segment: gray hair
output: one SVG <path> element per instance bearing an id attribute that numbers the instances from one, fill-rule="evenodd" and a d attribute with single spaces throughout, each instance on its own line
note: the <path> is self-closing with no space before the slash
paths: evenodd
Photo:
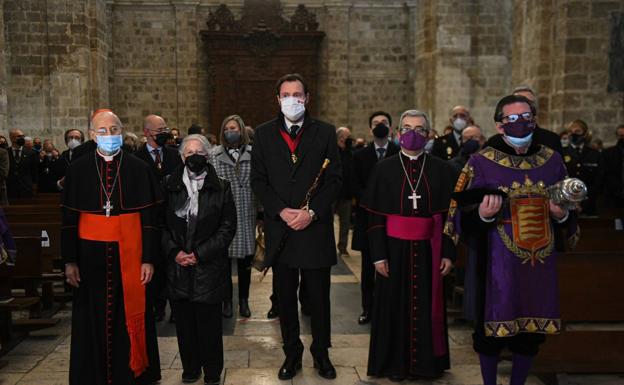
<path id="1" fill-rule="evenodd" d="M 138 141 L 138 136 L 132 132 L 126 132 L 124 135 L 124 140 L 129 137 L 133 139 L 134 141 Z"/>
<path id="2" fill-rule="evenodd" d="M 528 85 L 521 85 L 516 87 L 515 87 L 512 92 L 514 95 L 521 92 L 527 92 L 533 95 L 534 99 L 534 105 L 537 112 L 538 108 L 538 98 L 537 94 L 533 88 Z"/>
<path id="3" fill-rule="evenodd" d="M 196 141 L 200 142 L 206 155 L 208 155 L 210 151 L 211 147 L 211 146 L 206 137 L 200 134 L 192 134 L 185 137 L 184 138 L 181 143 L 179 147 L 179 152 L 180 156 L 183 156 L 184 151 L 188 142 L 192 141 Z"/>
<path id="4" fill-rule="evenodd" d="M 350 129 L 348 127 L 342 126 L 336 129 L 336 136 L 339 137 L 344 132 L 349 132 L 350 134 Z"/>
<path id="5" fill-rule="evenodd" d="M 399 127 L 398 125 L 399 131 L 402 127 L 402 123 L 404 118 L 407 117 L 423 117 L 425 121 L 425 125 L 424 128 L 428 133 L 431 129 L 431 126 L 429 118 L 427 114 L 426 113 L 419 110 L 413 109 L 409 109 L 411 110 L 407 110 L 401 114 L 399 121 Z"/>

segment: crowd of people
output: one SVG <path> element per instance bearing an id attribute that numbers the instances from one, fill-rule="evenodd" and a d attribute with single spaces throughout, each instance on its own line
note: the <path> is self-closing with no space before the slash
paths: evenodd
<path id="1" fill-rule="evenodd" d="M 312 339 L 310 350 L 319 375 L 330 380 L 337 376 L 328 352 L 331 345 L 330 272 L 338 257 L 348 257 L 349 230 L 353 228 L 351 249 L 361 253 L 361 314 L 355 322 L 372 325 L 367 374 L 399 381 L 408 378 L 435 378 L 450 366 L 443 278 L 453 269 L 458 241 L 466 245 L 471 262 L 466 269 L 466 298 L 472 298 L 466 317 L 474 322 L 474 350 L 479 354 L 484 384 L 496 384 L 497 359 L 504 346 L 513 351 L 512 385 L 523 384 L 545 334 L 557 333 L 561 327 L 558 314 L 553 227 L 566 228 L 570 237 L 574 236 L 577 215 L 596 215 L 602 206 L 624 208 L 624 124 L 616 128 L 617 144 L 603 150 L 584 120 L 573 120 L 560 135 L 539 126 L 538 96 L 528 87 L 519 87 L 500 100 L 493 112 L 497 133 L 488 139 L 465 106 L 451 108 L 448 126 L 438 135 L 427 114 L 414 108 L 403 112 L 396 123 L 387 111 L 372 112 L 367 123 L 371 141 L 354 137 L 350 127 L 336 127 L 312 117 L 305 109 L 310 97 L 303 77 L 291 73 L 279 79 L 274 93 L 281 112 L 276 118 L 251 129 L 238 114 L 225 117 L 217 135 L 206 134 L 199 125 L 191 125 L 186 136 L 157 115 L 145 116 L 141 137 L 125 131 L 120 120 L 111 109 L 98 110 L 92 114 L 87 137 L 78 128 L 65 131 L 66 150 L 60 152 L 49 139 L 28 138 L 21 129 L 10 130 L 9 140 L 0 136 L 0 186 L 3 204 L 41 192 L 62 193 L 62 255 L 68 284 L 74 287 L 70 383 L 149 384 L 161 379 L 155 323 L 163 321 L 168 300 L 178 339 L 184 382 L 194 382 L 203 375 L 205 384 L 218 384 L 223 368 L 222 318 L 234 316 L 232 265 L 236 260 L 238 280 L 238 315 L 251 317 L 249 302 L 251 266 L 256 250 L 256 236 L 261 231 L 265 241 L 264 267 L 273 269 L 272 306 L 267 318 L 279 317 L 285 360 L 277 375 L 282 381 L 294 378 L 301 367 L 304 346 L 300 338 L 298 300 L 311 319 Z M 589 198 L 574 211 L 550 202 L 547 188 L 568 176 L 579 178 L 588 186 Z M 333 225 L 336 214 L 339 226 L 337 243 Z"/>

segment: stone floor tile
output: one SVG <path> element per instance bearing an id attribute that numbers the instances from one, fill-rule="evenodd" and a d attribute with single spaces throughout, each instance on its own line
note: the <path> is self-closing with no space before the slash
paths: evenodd
<path id="1" fill-rule="evenodd" d="M 247 350 L 225 350 L 224 353 L 224 368 L 248 368 L 250 365 L 250 352 Z"/>
<path id="2" fill-rule="evenodd" d="M 42 360 L 41 360 L 33 370 L 33 371 L 54 372 L 69 372 L 69 354 L 62 352 L 58 352 L 56 351 L 49 354 Z"/>
<path id="3" fill-rule="evenodd" d="M 281 348 L 277 349 L 264 349 L 260 350 L 256 349 L 250 351 L 249 368 L 274 368 L 275 372 L 281 366 L 285 358 L 285 356 Z"/>
<path id="4" fill-rule="evenodd" d="M 0 374 L 0 384 L 5 385 L 14 385 L 18 383 L 25 375 L 25 373 L 5 373 L 3 368 L 3 370 Z"/>
<path id="5" fill-rule="evenodd" d="M 241 336 L 245 336 L 270 335 L 268 336 L 280 335 L 280 328 L 279 321 L 275 320 L 248 320 L 250 321 L 237 322 L 235 330 L 234 335 Z"/>
<path id="6" fill-rule="evenodd" d="M 7 362 L 6 366 L 2 368 L 2 372 L 13 373 L 24 373 L 29 371 L 35 367 L 45 356 L 39 355 L 18 355 L 8 354 L 1 359 Z"/>
<path id="7" fill-rule="evenodd" d="M 292 381 L 293 385 L 320 385 L 324 384 L 331 385 L 352 385 L 360 383 L 359 378 L 354 367 L 336 367 L 337 378 L 333 380 L 328 380 L 323 378 L 318 374 L 316 369 L 304 367 L 301 373 L 298 374 Z"/>
<path id="8" fill-rule="evenodd" d="M 388 378 L 384 378 L 370 377 L 366 375 L 367 370 L 366 366 L 356 366 L 356 371 L 361 382 L 357 385 L 394 385 L 398 383 L 392 382 Z M 405 380 L 399 384 L 408 385 L 431 385 L 431 381 L 428 380 L 410 381 Z"/>
<path id="9" fill-rule="evenodd" d="M 27 374 L 16 384 L 18 385 L 66 385 L 69 383 L 69 379 L 68 372 L 47 372 L 34 371 Z"/>
<path id="10" fill-rule="evenodd" d="M 282 343 L 280 335 L 274 335 L 272 336 L 224 336 L 223 340 L 224 342 L 224 350 L 240 350 L 244 349 L 251 350 L 274 349 L 281 349 Z"/>
<path id="11" fill-rule="evenodd" d="M 224 385 L 281 385 L 292 384 L 292 381 L 280 381 L 277 377 L 278 367 L 274 368 L 243 368 L 227 369 L 225 375 L 225 380 Z"/>

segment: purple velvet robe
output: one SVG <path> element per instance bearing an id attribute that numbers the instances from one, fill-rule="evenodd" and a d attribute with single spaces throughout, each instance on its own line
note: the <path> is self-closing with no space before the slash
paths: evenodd
<path id="1" fill-rule="evenodd" d="M 458 180 L 456 192 L 476 188 L 500 189 L 508 194 L 494 222 L 486 224 L 478 215 L 478 204 L 460 208 L 452 201 L 444 232 L 456 241 L 461 237 L 467 240 L 477 240 L 486 245 L 477 249 L 486 255 L 479 256 L 484 265 L 481 271 L 481 282 L 476 283 L 481 287 L 466 287 L 466 291 L 475 290 L 482 296 L 479 310 L 486 336 L 505 337 L 527 332 L 532 333 L 555 334 L 561 330 L 556 267 L 555 239 L 556 227 L 565 226 L 568 230 L 568 235 L 576 236 L 576 225 L 573 213 L 561 224 L 550 218 L 547 188 L 566 177 L 566 169 L 560 155 L 547 147 L 541 146 L 531 155 L 523 156 L 511 155 L 489 146 L 471 157 Z"/>

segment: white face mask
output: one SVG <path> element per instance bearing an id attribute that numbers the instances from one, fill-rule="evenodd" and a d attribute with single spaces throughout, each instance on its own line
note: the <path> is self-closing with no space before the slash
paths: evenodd
<path id="1" fill-rule="evenodd" d="M 300 120 L 303 116 L 305 112 L 305 106 L 304 102 L 299 99 L 295 97 L 285 97 L 280 100 L 281 110 L 284 115 L 288 120 L 292 122 L 296 122 Z"/>
<path id="2" fill-rule="evenodd" d="M 461 118 L 458 118 L 453 121 L 453 127 L 455 131 L 459 133 L 465 128 L 467 124 L 466 120 L 465 120 Z"/>
<path id="3" fill-rule="evenodd" d="M 76 139 L 71 139 L 67 144 L 68 148 L 71 150 L 75 149 L 77 147 L 82 143 Z"/>

